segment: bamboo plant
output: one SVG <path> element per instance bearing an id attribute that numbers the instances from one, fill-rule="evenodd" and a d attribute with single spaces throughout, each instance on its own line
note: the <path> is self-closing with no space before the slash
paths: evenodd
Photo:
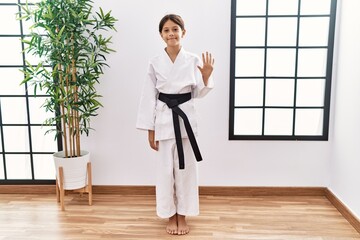
<path id="1" fill-rule="evenodd" d="M 25 51 L 38 57 L 40 62 L 36 65 L 26 62 L 26 66 L 23 71 L 25 77 L 22 84 L 34 85 L 34 96 L 39 88 L 49 96 L 43 105 L 46 110 L 52 112 L 55 116 L 46 120 L 44 124 L 57 127 L 49 131 L 56 131 L 56 137 L 62 137 L 63 149 L 66 158 L 81 156 L 80 135 L 84 133 L 89 134 L 90 126 L 90 118 L 97 115 L 97 110 L 102 106 L 99 100 L 100 96 L 97 92 L 95 86 L 103 72 L 104 67 L 107 67 L 105 55 L 115 51 L 110 48 L 111 38 L 103 35 L 104 31 L 115 30 L 116 19 L 111 15 L 111 11 L 105 14 L 101 8 L 93 13 L 92 0 L 43 0 L 33 5 L 27 4 L 21 6 L 18 19 L 32 21 L 31 33 L 29 37 L 22 39 L 25 45 Z"/>

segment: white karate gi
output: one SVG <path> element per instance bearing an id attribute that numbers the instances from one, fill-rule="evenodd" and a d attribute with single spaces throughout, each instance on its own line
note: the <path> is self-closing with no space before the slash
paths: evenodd
<path id="1" fill-rule="evenodd" d="M 199 211 L 198 196 L 197 165 L 183 122 L 181 118 L 180 123 L 181 134 L 183 142 L 185 165 L 185 169 L 179 171 L 178 157 L 173 124 L 172 111 L 164 102 L 157 99 L 160 92 L 168 94 L 192 93 L 192 99 L 178 106 L 187 115 L 195 135 L 197 135 L 197 125 L 193 98 L 197 98 L 205 96 L 213 87 L 213 80 L 211 76 L 206 87 L 204 84 L 201 73 L 197 67 L 202 65 L 200 58 L 192 53 L 186 52 L 182 47 L 174 63 L 171 60 L 165 50 L 160 55 L 155 57 L 150 60 L 147 76 L 144 83 L 139 106 L 136 128 L 146 130 L 155 130 L 155 140 L 159 142 L 159 149 L 160 159 L 157 163 L 157 168 L 158 174 L 156 189 L 157 213 L 159 217 L 166 218 L 173 216 L 176 213 L 188 216 L 197 215 Z"/>

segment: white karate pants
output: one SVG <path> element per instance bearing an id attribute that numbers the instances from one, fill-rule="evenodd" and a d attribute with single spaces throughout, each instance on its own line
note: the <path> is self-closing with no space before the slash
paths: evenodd
<path id="1" fill-rule="evenodd" d="M 168 218 L 172 216 L 176 213 L 187 216 L 195 216 L 199 214 L 199 203 L 198 180 L 198 164 L 195 158 L 190 142 L 188 138 L 183 138 L 182 140 L 184 153 L 185 169 L 180 170 L 179 165 L 177 148 L 175 139 L 163 140 L 159 140 L 159 148 L 158 152 L 160 156 L 157 160 L 157 174 L 156 193 L 157 215 L 162 218 Z"/>

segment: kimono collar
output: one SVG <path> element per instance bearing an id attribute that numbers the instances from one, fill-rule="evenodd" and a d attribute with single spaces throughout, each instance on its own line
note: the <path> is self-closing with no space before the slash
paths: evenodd
<path id="1" fill-rule="evenodd" d="M 179 62 L 183 61 L 186 52 L 182 46 L 174 62 L 172 62 L 167 52 L 166 53 L 166 49 L 165 48 L 163 53 L 167 59 L 168 59 L 170 63 L 175 64 Z"/>

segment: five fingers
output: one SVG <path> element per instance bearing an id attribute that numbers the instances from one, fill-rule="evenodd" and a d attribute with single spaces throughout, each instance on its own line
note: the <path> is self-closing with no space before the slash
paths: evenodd
<path id="1" fill-rule="evenodd" d="M 214 65 L 214 58 L 212 58 L 212 54 L 207 52 L 205 53 L 206 54 L 202 53 L 202 59 L 204 64 L 207 64 Z"/>

